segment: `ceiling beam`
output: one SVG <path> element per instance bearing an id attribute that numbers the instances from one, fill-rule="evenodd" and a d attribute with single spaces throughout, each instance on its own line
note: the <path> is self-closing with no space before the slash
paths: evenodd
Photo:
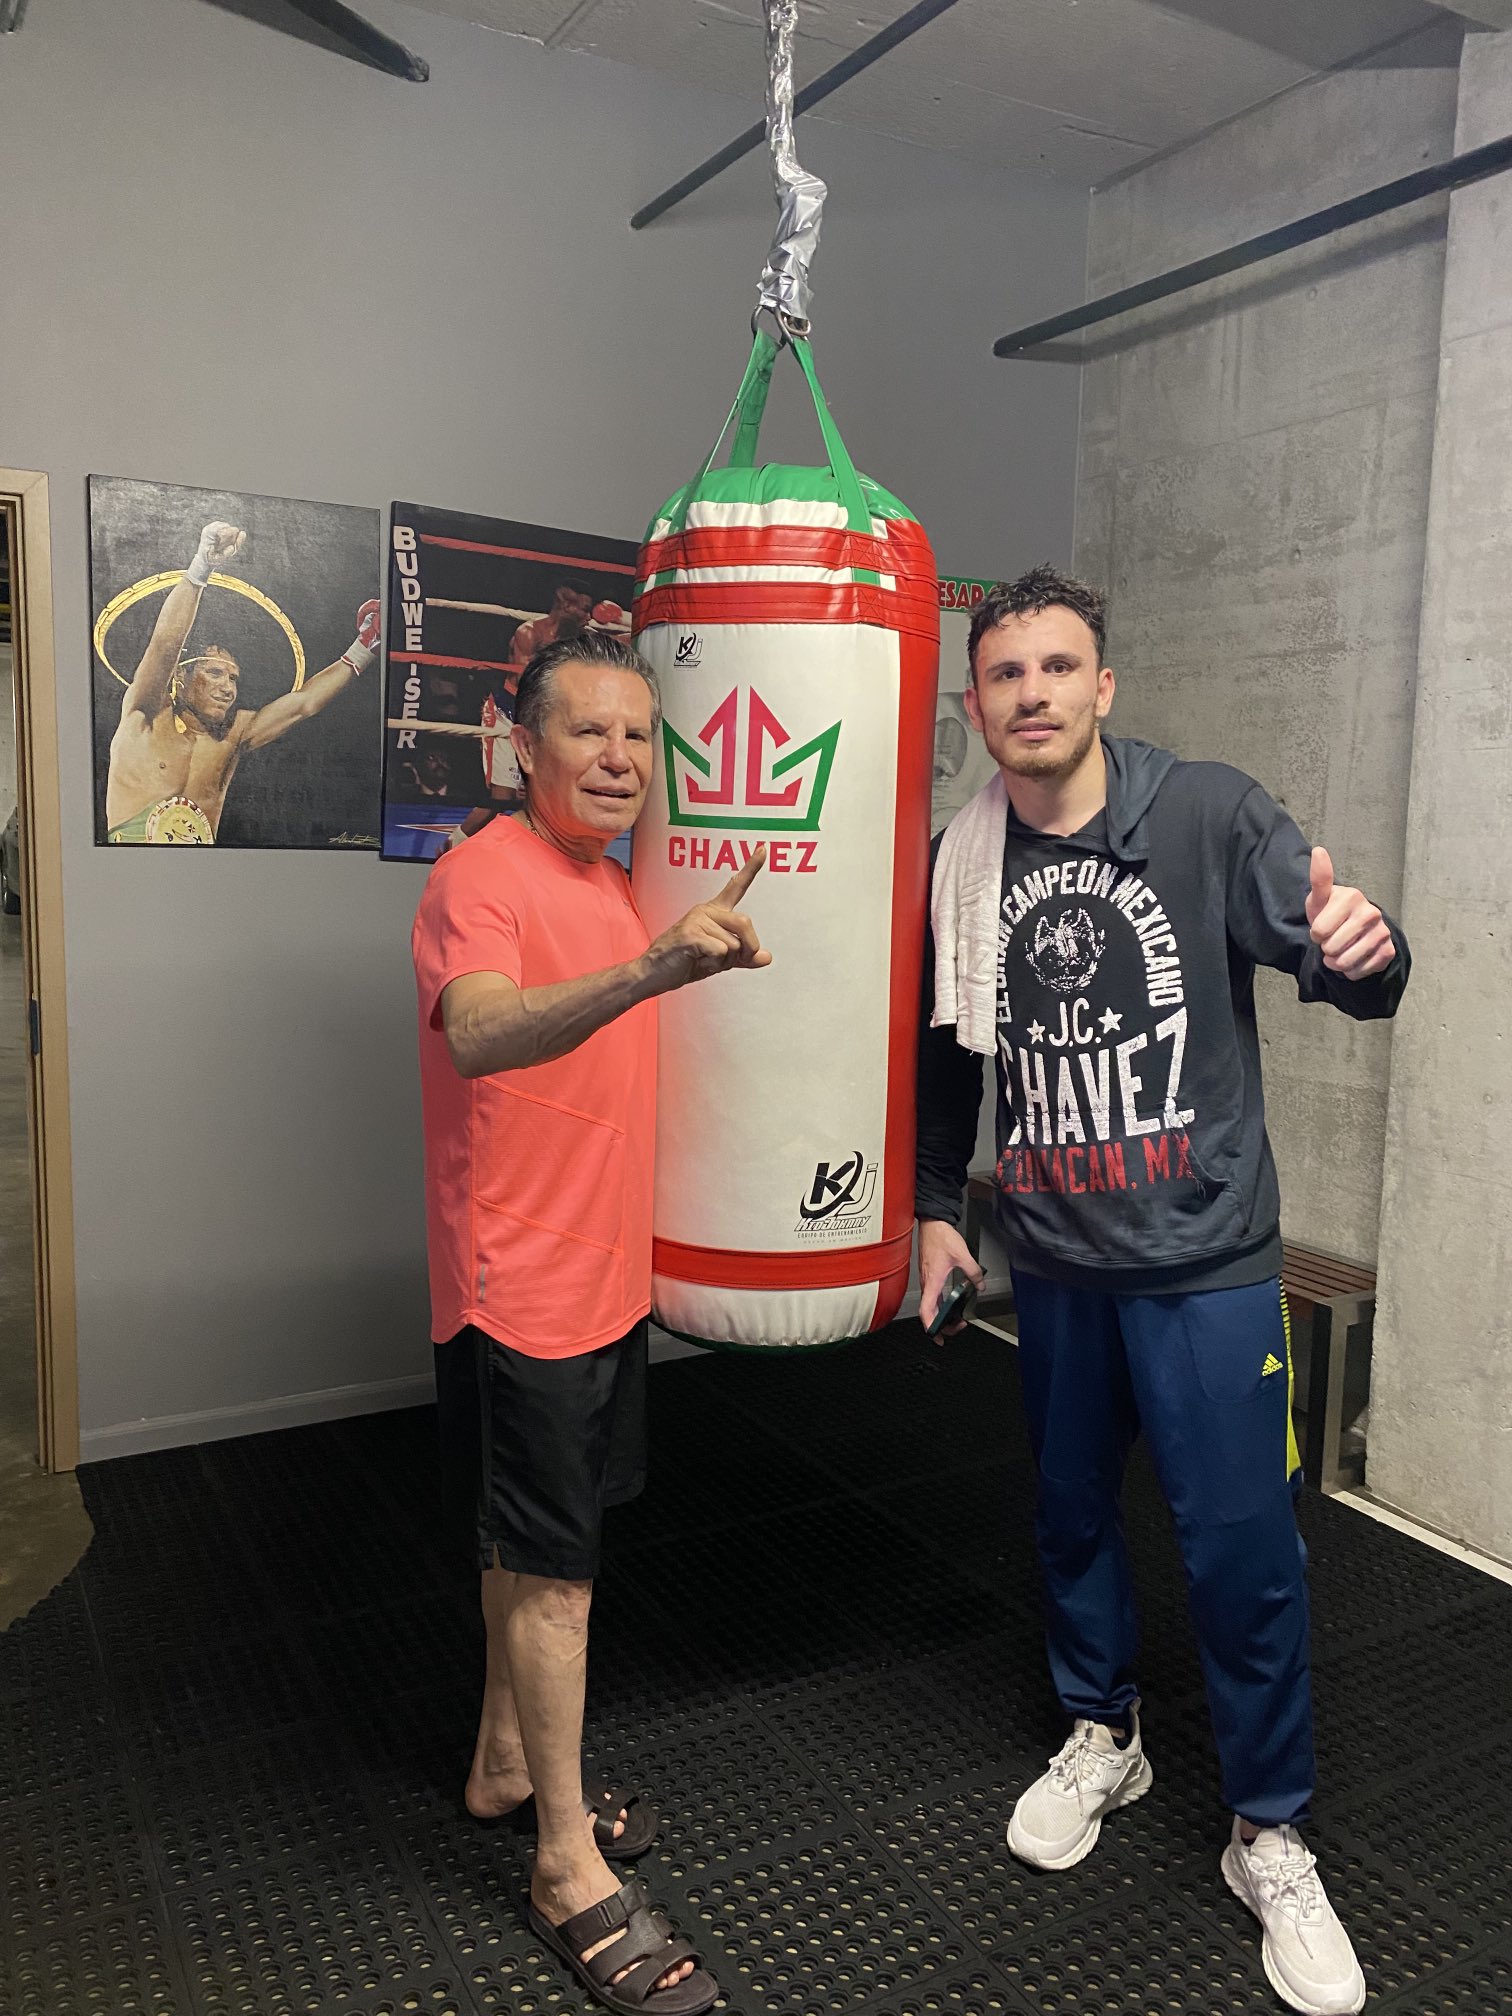
<path id="1" fill-rule="evenodd" d="M 1030 356 L 1068 335 L 1097 326 L 1135 310 L 1330 236 L 1355 224 L 1504 173 L 1512 172 L 1512 138 L 1511 134 L 1430 168 L 1419 170 L 1152 279 L 1128 286 L 1089 304 L 1007 334 L 994 344 L 993 355 L 1000 358 Z M 1063 351 L 1052 361 L 1073 361 Z"/>
<path id="2" fill-rule="evenodd" d="M 289 0 L 296 11 L 337 36 L 357 56 L 370 64 L 406 81 L 427 81 L 430 75 L 429 64 L 339 0 Z"/>
<path id="3" fill-rule="evenodd" d="M 430 65 L 341 0 L 208 0 L 210 4 L 244 18 L 407 81 L 427 81 Z"/>
<path id="4" fill-rule="evenodd" d="M 1476 26 L 1497 29 L 1512 27 L 1512 0 L 1432 0 L 1433 5 Z"/>

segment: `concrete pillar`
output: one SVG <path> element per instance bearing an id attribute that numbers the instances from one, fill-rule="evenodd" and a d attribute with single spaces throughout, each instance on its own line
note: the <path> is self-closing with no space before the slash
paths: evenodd
<path id="1" fill-rule="evenodd" d="M 1455 195 L 1450 220 L 1408 818 L 1404 910 L 1417 964 L 1394 1040 L 1388 1113 L 1368 1482 L 1387 1501 L 1489 1552 L 1512 1559 L 1512 995 L 1512 177 L 1504 176 Z M 1457 146 L 1462 151 L 1512 132 L 1512 33 L 1469 35 L 1462 60 Z"/>

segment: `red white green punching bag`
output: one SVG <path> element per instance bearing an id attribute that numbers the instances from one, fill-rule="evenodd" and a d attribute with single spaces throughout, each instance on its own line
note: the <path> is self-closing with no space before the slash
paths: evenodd
<path id="1" fill-rule="evenodd" d="M 635 896 L 652 935 L 716 891 L 760 841 L 768 859 L 745 901 L 774 964 L 693 985 L 661 999 L 653 1312 L 663 1327 L 706 1343 L 757 1348 L 813 1347 L 875 1330 L 895 1317 L 907 1285 L 913 1215 L 914 1077 L 927 876 L 939 624 L 935 562 L 924 530 L 895 498 L 855 470 L 823 399 L 806 340 L 790 343 L 813 397 L 828 456 L 827 467 L 755 466 L 755 448 L 778 345 L 759 332 L 734 410 L 735 443 L 728 467 L 706 467 L 656 514 L 640 559 L 633 617 L 638 646 L 658 673 L 664 711 L 654 780 L 633 846 Z"/>

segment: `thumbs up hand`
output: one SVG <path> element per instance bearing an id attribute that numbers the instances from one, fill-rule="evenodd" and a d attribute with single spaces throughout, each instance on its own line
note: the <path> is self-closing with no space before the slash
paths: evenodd
<path id="1" fill-rule="evenodd" d="M 1326 967 L 1355 982 L 1385 970 L 1396 954 L 1393 936 L 1379 909 L 1359 889 L 1336 883 L 1332 860 L 1326 849 L 1316 846 L 1311 854 L 1309 892 L 1304 909 L 1313 942 L 1319 946 Z"/>
<path id="2" fill-rule="evenodd" d="M 1332 862 L 1327 850 L 1321 847 L 1314 847 L 1311 854 L 1310 871 L 1310 889 L 1306 907 L 1306 916 L 1310 926 L 1315 925 L 1334 892 L 1334 874 Z"/>

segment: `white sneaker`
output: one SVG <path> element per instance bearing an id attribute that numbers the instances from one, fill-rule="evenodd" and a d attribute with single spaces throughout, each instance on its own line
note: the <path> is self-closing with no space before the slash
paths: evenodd
<path id="1" fill-rule="evenodd" d="M 1291 1825 L 1261 1831 L 1252 1845 L 1244 1843 L 1237 1818 L 1231 1840 L 1222 1858 L 1222 1872 L 1231 1890 L 1257 1916 L 1264 1929 L 1262 1958 L 1270 1984 L 1290 2007 L 1308 2016 L 1357 2016 L 1366 2003 L 1366 1983 L 1350 1940 L 1325 1893 L 1314 1859 Z"/>
<path id="2" fill-rule="evenodd" d="M 1008 1847 L 1019 1859 L 1045 1870 L 1064 1870 L 1080 1862 L 1096 1844 L 1104 1815 L 1143 1796 L 1153 1784 L 1153 1773 L 1143 1751 L 1137 1708 L 1130 1709 L 1131 1735 L 1126 1747 L 1119 1748 L 1106 1725 L 1078 1719 L 1071 1737 L 1051 1762 L 1049 1770 L 1020 1797 L 1007 1829 Z"/>

